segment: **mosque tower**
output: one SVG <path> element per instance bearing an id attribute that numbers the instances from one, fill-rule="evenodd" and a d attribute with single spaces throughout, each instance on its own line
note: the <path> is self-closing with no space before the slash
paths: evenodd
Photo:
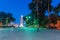
<path id="1" fill-rule="evenodd" d="M 23 24 L 23 15 L 21 15 L 20 22 L 20 26 L 18 27 L 24 27 Z"/>

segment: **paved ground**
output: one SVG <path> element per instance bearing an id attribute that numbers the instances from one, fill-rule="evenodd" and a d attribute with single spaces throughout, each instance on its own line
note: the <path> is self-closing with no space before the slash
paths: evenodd
<path id="1" fill-rule="evenodd" d="M 12 29 L 6 30 L 8 29 L 4 30 L 0 30 L 0 40 L 60 40 L 60 31 L 56 30 L 41 30 L 38 32 L 34 31 L 30 32 L 32 31 L 28 32 L 30 31 L 25 31 L 16 29 Z"/>

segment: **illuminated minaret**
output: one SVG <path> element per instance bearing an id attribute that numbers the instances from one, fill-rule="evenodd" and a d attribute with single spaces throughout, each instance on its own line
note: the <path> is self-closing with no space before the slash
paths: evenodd
<path id="1" fill-rule="evenodd" d="M 18 27 L 23 27 L 23 15 L 21 15 L 20 22 L 20 26 Z"/>

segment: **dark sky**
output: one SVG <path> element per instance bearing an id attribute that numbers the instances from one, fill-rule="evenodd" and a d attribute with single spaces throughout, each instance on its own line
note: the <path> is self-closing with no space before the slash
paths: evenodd
<path id="1" fill-rule="evenodd" d="M 14 15 L 12 16 L 16 18 L 16 22 L 14 22 L 19 24 L 20 20 L 20 15 L 24 15 L 24 16 L 30 13 L 31 12 L 28 7 L 28 4 L 32 1 L 30 0 L 0 0 L 0 11 L 9 12 L 10 12 Z M 60 0 L 52 0 L 52 4 L 54 7 L 58 5 L 59 2 L 60 4 Z"/>

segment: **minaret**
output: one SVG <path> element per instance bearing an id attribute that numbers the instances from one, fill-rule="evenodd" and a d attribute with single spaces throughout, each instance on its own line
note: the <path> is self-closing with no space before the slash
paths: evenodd
<path id="1" fill-rule="evenodd" d="M 23 27 L 23 15 L 21 15 L 20 22 L 20 26 L 18 27 Z"/>

